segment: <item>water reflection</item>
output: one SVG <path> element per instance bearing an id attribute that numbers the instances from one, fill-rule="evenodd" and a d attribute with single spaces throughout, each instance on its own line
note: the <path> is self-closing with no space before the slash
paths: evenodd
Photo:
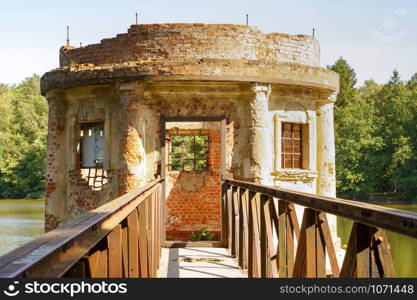
<path id="1" fill-rule="evenodd" d="M 0 200 L 0 256 L 28 242 L 44 233 L 44 200 L 15 199 L 13 200 Z"/>

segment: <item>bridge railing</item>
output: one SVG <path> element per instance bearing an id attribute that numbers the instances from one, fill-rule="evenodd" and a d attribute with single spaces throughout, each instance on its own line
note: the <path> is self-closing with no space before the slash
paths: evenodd
<path id="1" fill-rule="evenodd" d="M 100 278 L 109 277 L 156 277 L 161 253 L 161 190 L 162 180 L 158 179 L 140 188 L 130 192 L 102 206 L 68 222 L 17 249 L 10 252 L 0 258 L 0 277 L 96 277 Z"/>
<path id="2" fill-rule="evenodd" d="M 249 277 L 391 277 L 396 277 L 385 230 L 391 231 L 417 238 L 417 214 L 349 200 L 324 197 L 265 186 L 253 183 L 225 179 L 223 186 L 223 229 L 226 233 L 224 242 L 228 245 L 231 254 L 236 257 L 241 268 L 246 269 Z M 350 219 L 354 221 L 343 263 L 339 267 L 334 243 L 332 239 L 326 213 Z M 301 227 L 296 215 L 295 204 L 305 207 Z M 331 275 L 326 270 L 326 261 L 330 263 Z"/>

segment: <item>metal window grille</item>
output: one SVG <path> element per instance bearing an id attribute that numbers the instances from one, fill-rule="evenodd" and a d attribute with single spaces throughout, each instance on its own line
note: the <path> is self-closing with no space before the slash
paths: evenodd
<path id="1" fill-rule="evenodd" d="M 169 157 L 170 163 L 169 163 L 171 171 L 204 171 L 208 169 L 208 147 L 209 135 L 175 135 L 170 137 L 170 148 Z"/>
<path id="2" fill-rule="evenodd" d="M 302 169 L 302 124 L 286 123 L 282 123 L 282 132 L 281 139 L 282 143 L 281 150 L 281 156 L 282 168 L 287 169 Z"/>

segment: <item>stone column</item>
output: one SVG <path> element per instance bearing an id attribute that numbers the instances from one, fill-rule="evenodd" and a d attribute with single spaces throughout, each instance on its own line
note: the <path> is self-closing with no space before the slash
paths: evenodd
<path id="1" fill-rule="evenodd" d="M 271 173 L 273 168 L 273 119 L 269 120 L 268 117 L 268 112 L 269 96 L 271 92 L 271 87 L 268 85 L 257 84 L 252 87 L 254 94 L 254 98 L 250 101 L 249 106 L 250 112 L 249 141 L 252 147 L 250 167 L 251 165 L 251 178 L 257 182 L 267 185 L 273 185 Z"/>
<path id="2" fill-rule="evenodd" d="M 46 183 L 45 206 L 45 230 L 48 231 L 55 228 L 67 219 L 67 203 L 65 202 L 67 198 L 66 156 L 67 147 L 66 146 L 66 105 L 65 94 L 59 90 L 53 90 L 48 92 L 46 96 L 49 110 L 48 117 L 47 157 L 46 177 L 45 178 Z"/>
<path id="3" fill-rule="evenodd" d="M 317 101 L 317 160 L 318 182 L 318 187 L 317 191 L 320 196 L 336 197 L 335 156 L 334 127 L 334 119 L 333 115 L 334 103 L 333 101 Z"/>
<path id="4" fill-rule="evenodd" d="M 146 155 L 144 145 L 144 141 L 143 124 L 144 120 L 142 116 L 141 101 L 142 94 L 140 88 L 136 82 L 121 84 L 118 90 L 120 104 L 119 109 L 119 128 L 120 140 L 119 153 L 118 188 L 118 194 L 121 195 L 144 184 L 146 180 Z"/>
<path id="5" fill-rule="evenodd" d="M 334 99 L 330 98 L 323 100 L 319 100 L 317 103 L 317 168 L 318 175 L 317 182 L 317 194 L 321 196 L 332 197 L 336 197 L 336 180 L 335 157 L 334 125 L 334 118 L 333 114 L 334 106 Z M 337 236 L 337 223 L 336 216 L 328 214 L 327 216 L 329 223 L 330 229 L 336 250 L 340 248 L 340 240 Z"/>

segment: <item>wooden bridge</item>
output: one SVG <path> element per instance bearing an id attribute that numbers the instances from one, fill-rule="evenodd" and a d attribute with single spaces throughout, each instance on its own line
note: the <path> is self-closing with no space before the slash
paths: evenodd
<path id="1" fill-rule="evenodd" d="M 66 223 L 0 258 L 0 277 L 93 277 L 97 278 L 114 277 L 146 278 L 151 277 L 183 277 L 199 274 L 205 277 L 396 277 L 385 231 L 391 231 L 417 238 L 417 214 L 348 200 L 323 197 L 228 179 L 223 181 L 222 201 L 223 219 L 223 232 L 222 241 L 216 244 L 221 248 L 164 248 L 164 214 L 163 179 L 157 179 L 150 183 Z M 327 213 L 351 219 L 354 223 L 343 263 L 339 265 L 326 217 Z M 296 215 L 295 204 L 306 207 L 300 226 Z M 186 265 L 196 260 L 210 267 L 204 270 L 204 266 Z M 330 267 L 326 270 L 326 261 Z"/>

